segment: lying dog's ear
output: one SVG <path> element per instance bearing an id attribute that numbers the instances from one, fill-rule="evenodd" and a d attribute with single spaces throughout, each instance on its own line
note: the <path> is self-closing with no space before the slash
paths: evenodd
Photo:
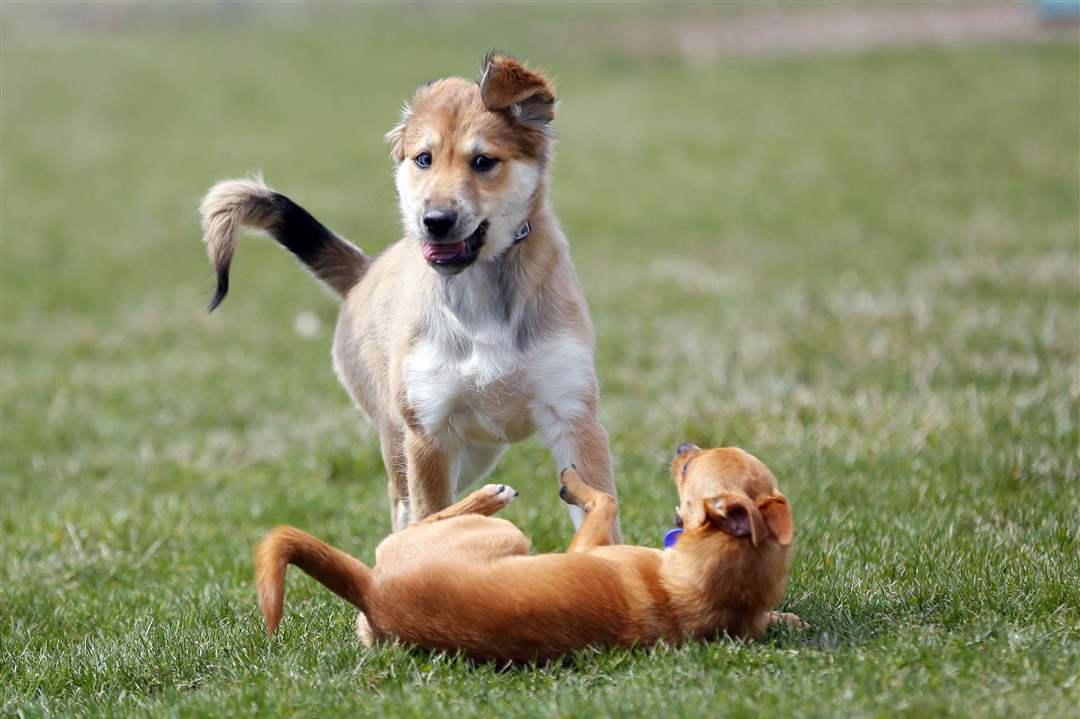
<path id="1" fill-rule="evenodd" d="M 791 545 L 793 538 L 793 523 L 789 505 L 785 497 L 778 493 L 758 500 L 757 505 L 771 536 L 782 546 Z"/>
<path id="2" fill-rule="evenodd" d="M 708 522 L 717 529 L 735 537 L 750 536 L 753 545 L 757 545 L 769 536 L 769 530 L 759 509 L 749 498 L 730 494 L 723 494 L 704 500 L 705 511 Z"/>
<path id="3" fill-rule="evenodd" d="M 526 68 L 512 57 L 492 51 L 485 58 L 480 78 L 478 82 L 483 103 L 491 111 L 505 111 L 519 122 L 538 127 L 542 129 L 554 119 L 556 102 L 555 91 L 552 83 L 539 73 Z"/>

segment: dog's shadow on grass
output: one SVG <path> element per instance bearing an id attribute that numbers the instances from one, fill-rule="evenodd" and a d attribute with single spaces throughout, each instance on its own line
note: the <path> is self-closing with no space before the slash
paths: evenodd
<path id="1" fill-rule="evenodd" d="M 357 651 L 381 663 L 404 664 L 407 670 L 423 672 L 464 670 L 470 673 L 508 675 L 543 673 L 573 674 L 583 678 L 613 675 L 642 662 L 662 664 L 680 660 L 701 661 L 721 655 L 736 665 L 750 653 L 757 654 L 817 646 L 820 642 L 811 639 L 809 634 L 814 629 L 802 630 L 784 627 L 772 630 L 762 640 L 748 641 L 721 635 L 711 639 L 693 640 L 678 644 L 662 641 L 653 645 L 624 648 L 603 648 L 589 647 L 577 650 L 563 657 L 544 660 L 516 661 L 483 660 L 471 657 L 460 651 L 429 650 L 394 641 L 363 647 L 358 645 Z"/>

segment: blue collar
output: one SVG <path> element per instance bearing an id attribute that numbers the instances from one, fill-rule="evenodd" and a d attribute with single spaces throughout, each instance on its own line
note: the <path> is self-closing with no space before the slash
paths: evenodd
<path id="1" fill-rule="evenodd" d="M 524 240 L 531 233 L 531 223 L 527 220 L 517 231 L 513 237 L 513 243 L 516 244 Z"/>
<path id="2" fill-rule="evenodd" d="M 663 545 L 665 549 L 669 548 L 673 548 L 676 544 L 680 535 L 685 531 L 681 528 L 675 528 L 666 532 L 663 539 Z"/>

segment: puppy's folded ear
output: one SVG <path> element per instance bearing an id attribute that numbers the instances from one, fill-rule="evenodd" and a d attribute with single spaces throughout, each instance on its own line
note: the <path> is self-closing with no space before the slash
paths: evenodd
<path id="1" fill-rule="evenodd" d="M 782 546 L 791 545 L 793 538 L 793 523 L 789 505 L 785 497 L 778 493 L 758 500 L 757 505 L 771 536 Z"/>
<path id="2" fill-rule="evenodd" d="M 748 498 L 729 494 L 723 494 L 704 500 L 706 518 L 712 526 L 732 536 L 739 537 L 749 536 L 755 547 L 769 536 L 769 530 L 758 507 Z"/>
<path id="3" fill-rule="evenodd" d="M 402 108 L 399 123 L 386 133 L 384 138 L 390 147 L 390 155 L 393 160 L 400 162 L 404 160 L 404 143 L 406 127 L 411 115 L 411 107 L 406 103 Z"/>
<path id="4" fill-rule="evenodd" d="M 540 73 L 527 69 L 514 58 L 493 51 L 485 57 L 479 83 L 482 101 L 487 109 L 498 112 L 506 111 L 519 122 L 542 128 L 554 119 L 556 102 L 555 91 L 551 82 Z"/>

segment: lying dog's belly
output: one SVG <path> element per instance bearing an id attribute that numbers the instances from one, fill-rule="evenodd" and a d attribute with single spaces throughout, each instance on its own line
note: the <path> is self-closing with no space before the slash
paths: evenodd
<path id="1" fill-rule="evenodd" d="M 658 592 L 648 589 L 642 572 L 584 553 L 580 554 L 510 557 L 490 562 L 432 561 L 409 570 L 378 574 L 368 618 L 379 634 L 429 649 L 462 650 L 474 658 L 521 661 L 559 657 L 582 647 L 629 646 L 652 643 L 669 634 L 672 641 L 678 639 L 657 617 L 663 613 L 653 604 Z"/>

